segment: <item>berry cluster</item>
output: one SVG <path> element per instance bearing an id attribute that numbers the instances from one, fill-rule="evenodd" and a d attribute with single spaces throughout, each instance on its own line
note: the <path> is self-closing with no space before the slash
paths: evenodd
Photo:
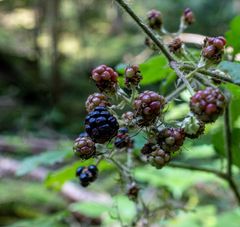
<path id="1" fill-rule="evenodd" d="M 141 81 L 143 76 L 138 65 L 129 65 L 124 70 L 124 78 L 125 90 L 118 85 L 118 73 L 111 68 L 105 65 L 100 65 L 93 70 L 91 77 L 95 82 L 97 87 L 101 93 L 95 93 L 89 96 L 85 104 L 88 113 L 85 119 L 85 132 L 80 134 L 75 141 L 73 148 L 76 155 L 82 159 L 88 159 L 100 156 L 98 162 L 103 159 L 109 160 L 119 168 L 122 172 L 121 176 L 126 176 L 127 194 L 131 199 L 136 200 L 138 195 L 139 189 L 131 174 L 132 160 L 139 154 L 135 152 L 132 137 L 142 131 L 144 134 L 146 141 L 141 150 L 141 157 L 137 158 L 146 162 L 159 169 L 163 167 L 171 161 L 177 151 L 181 149 L 186 138 L 195 139 L 204 133 L 205 124 L 213 122 L 223 113 L 226 105 L 226 100 L 222 92 L 217 88 L 212 85 L 200 91 L 199 87 L 207 86 L 196 77 L 198 76 L 195 71 L 185 72 L 185 69 L 178 68 L 181 74 L 190 73 L 184 78 L 188 81 L 183 81 L 190 92 L 197 91 L 192 96 L 189 103 L 191 112 L 184 119 L 176 121 L 172 123 L 167 122 L 164 116 L 167 111 L 165 107 L 175 96 L 179 95 L 181 91 L 175 91 L 166 98 L 156 92 L 148 90 L 143 91 L 139 91 Z M 182 15 L 179 32 L 172 34 L 173 40 L 169 43 L 167 51 L 178 59 L 182 58 L 188 62 L 192 59 L 192 64 L 197 67 L 204 59 L 218 61 L 221 59 L 226 42 L 223 37 L 209 38 L 205 39 L 202 52 L 202 56 L 197 64 L 194 56 L 185 57 L 187 53 L 186 48 L 181 39 L 177 37 L 186 27 L 194 22 L 194 14 L 188 7 Z M 78 167 L 76 174 L 80 180 L 82 186 L 87 186 L 97 178 L 98 169 L 94 164 L 87 167 Z M 161 32 L 167 34 L 162 24 L 162 17 L 160 12 L 156 10 L 151 10 L 148 14 L 148 26 L 156 31 L 152 31 L 160 36 Z M 147 37 L 146 42 L 152 49 L 156 49 L 156 44 Z M 123 156 L 127 152 L 127 157 L 121 158 L 121 162 L 115 161 L 116 155 Z M 205 64 L 206 69 L 211 64 Z M 201 71 L 198 75 L 203 76 Z M 123 165 L 124 159 L 127 164 Z M 208 78 L 204 78 L 209 82 Z"/>
<path id="2" fill-rule="evenodd" d="M 76 176 L 79 177 L 80 183 L 83 187 L 86 187 L 87 186 L 92 182 L 96 180 L 98 172 L 98 168 L 94 165 L 91 165 L 87 167 L 83 166 L 79 167 L 76 171 Z"/>
<path id="3" fill-rule="evenodd" d="M 210 60 L 215 63 L 219 63 L 221 61 L 223 53 L 224 46 L 226 45 L 226 41 L 224 37 L 221 36 L 217 37 L 205 38 L 202 51 L 202 55 L 205 59 Z"/>

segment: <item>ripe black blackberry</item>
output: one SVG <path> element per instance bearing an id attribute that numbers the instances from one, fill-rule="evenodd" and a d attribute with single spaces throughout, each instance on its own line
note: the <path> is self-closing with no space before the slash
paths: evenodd
<path id="1" fill-rule="evenodd" d="M 207 87 L 206 89 L 197 91 L 191 98 L 190 103 L 190 108 L 193 113 L 202 121 L 206 123 L 210 123 L 215 121 L 223 112 L 226 105 L 226 100 L 224 96 L 221 91 L 217 88 Z"/>
<path id="2" fill-rule="evenodd" d="M 162 149 L 166 152 L 173 152 L 179 150 L 182 145 L 183 145 L 185 138 L 185 133 L 183 129 L 181 128 L 163 128 L 157 135 L 157 142 L 161 149 Z"/>
<path id="3" fill-rule="evenodd" d="M 87 100 L 85 104 L 87 112 L 90 112 L 94 110 L 94 108 L 98 107 L 99 106 L 110 106 L 110 102 L 109 104 L 108 99 L 104 94 L 99 93 L 95 93 L 91 95 L 90 95 Z"/>
<path id="4" fill-rule="evenodd" d="M 79 167 L 76 171 L 76 176 L 79 177 L 80 183 L 83 187 L 86 187 L 87 186 L 92 182 L 96 180 L 98 172 L 98 168 L 94 165 L 91 165 L 87 167 L 83 166 Z"/>
<path id="5" fill-rule="evenodd" d="M 100 65 L 92 71 L 92 75 L 91 78 L 95 81 L 96 85 L 101 92 L 109 93 L 110 94 L 115 93 L 117 89 L 117 82 L 118 74 L 112 68 L 105 65 Z"/>
<path id="6" fill-rule="evenodd" d="M 155 92 L 151 91 L 145 91 L 142 93 L 135 99 L 134 104 L 135 114 L 138 118 L 138 125 L 143 126 L 147 126 L 154 122 L 155 120 L 160 114 L 163 110 L 165 104 L 165 100 L 163 96 L 160 95 Z"/>
<path id="7" fill-rule="evenodd" d="M 137 87 L 142 78 L 142 76 L 138 65 L 130 65 L 132 66 L 128 66 L 125 71 L 125 83 L 126 87 L 131 88 L 131 86 Z"/>
<path id="8" fill-rule="evenodd" d="M 115 136 L 115 141 L 114 143 L 116 148 L 122 149 L 123 148 L 132 148 L 133 146 L 133 142 L 128 133 L 128 129 L 124 127 L 118 130 L 118 133 L 116 137 Z"/>
<path id="9" fill-rule="evenodd" d="M 147 14 L 148 23 L 149 27 L 155 30 L 159 30 L 161 27 L 163 22 L 162 21 L 162 16 L 160 12 L 154 9 L 152 10 L 150 10 Z"/>
<path id="10" fill-rule="evenodd" d="M 90 137 L 78 137 L 75 141 L 73 148 L 75 155 L 83 159 L 88 159 L 94 156 L 96 152 L 96 149 L 95 144 Z"/>
<path id="11" fill-rule="evenodd" d="M 104 143 L 111 140 L 111 139 L 117 135 L 117 132 L 119 128 L 119 125 L 116 118 L 112 115 L 110 113 L 106 108 L 107 107 L 96 107 L 93 111 L 89 113 L 85 119 L 85 129 L 88 134 L 92 139 L 94 142 L 103 144 Z"/>

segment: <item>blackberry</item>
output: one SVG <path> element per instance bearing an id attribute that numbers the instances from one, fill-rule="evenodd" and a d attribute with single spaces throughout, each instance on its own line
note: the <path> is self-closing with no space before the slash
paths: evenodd
<path id="1" fill-rule="evenodd" d="M 118 74 L 111 68 L 105 65 L 100 65 L 92 71 L 92 75 L 91 78 L 95 81 L 96 85 L 101 92 L 109 93 L 111 94 L 116 92 L 117 88 L 117 82 Z"/>
<path id="2" fill-rule="evenodd" d="M 141 76 L 140 70 L 138 65 L 131 65 L 133 66 L 128 66 L 125 71 L 125 83 L 126 87 L 130 88 L 132 86 L 136 87 L 138 86 L 141 79 L 142 79 L 142 74 Z"/>
<path id="3" fill-rule="evenodd" d="M 194 15 L 191 9 L 190 8 L 186 8 L 184 11 L 183 16 L 183 20 L 186 25 L 191 25 L 195 20 Z"/>
<path id="4" fill-rule="evenodd" d="M 85 129 L 88 134 L 92 139 L 94 142 L 103 144 L 104 143 L 110 140 L 114 137 L 115 137 L 119 128 L 119 125 L 116 118 L 112 115 L 110 113 L 107 109 L 106 107 L 96 107 L 93 111 L 89 113 L 85 119 Z"/>
<path id="5" fill-rule="evenodd" d="M 205 127 L 205 123 L 193 116 L 190 116 L 183 120 L 183 126 L 186 137 L 193 139 L 197 138 L 204 133 Z"/>
<path id="6" fill-rule="evenodd" d="M 208 37 L 204 39 L 204 42 L 202 51 L 202 55 L 205 59 L 210 60 L 214 63 L 219 63 L 221 60 L 223 53 L 224 46 L 226 45 L 226 41 L 224 37 L 220 36 L 218 37 L 212 37 L 208 38 Z"/>
<path id="7" fill-rule="evenodd" d="M 99 93 L 95 93 L 91 95 L 90 95 L 87 100 L 85 104 L 87 112 L 90 112 L 94 110 L 94 108 L 98 107 L 99 106 L 110 106 L 110 104 L 107 100 L 107 97 L 103 94 Z"/>
<path id="8" fill-rule="evenodd" d="M 76 176 L 78 176 L 80 181 L 80 184 L 84 187 L 88 186 L 91 182 L 95 181 L 97 177 L 98 171 L 97 167 L 95 165 L 91 165 L 87 167 L 83 166 L 79 167 L 76 171 Z"/>
<path id="9" fill-rule="evenodd" d="M 75 155 L 83 159 L 88 159 L 94 156 L 96 152 L 96 149 L 95 144 L 92 140 L 91 138 L 87 137 L 78 137 L 75 141 L 73 148 Z"/>
<path id="10" fill-rule="evenodd" d="M 124 127 L 125 128 L 120 128 L 114 142 L 116 148 L 122 149 L 123 148 L 132 148 L 133 146 L 133 142 L 129 136 L 128 133 L 128 129 Z"/>
<path id="11" fill-rule="evenodd" d="M 159 169 L 165 166 L 171 159 L 170 153 L 168 152 L 166 152 L 160 148 L 157 148 L 156 150 L 151 153 L 147 156 L 147 160 L 150 164 L 154 166 L 158 169 Z"/>
<path id="12" fill-rule="evenodd" d="M 155 120 L 159 115 L 162 111 L 164 107 L 165 103 L 165 101 L 164 97 L 152 91 L 145 91 L 142 93 L 135 99 L 134 104 L 135 114 L 138 118 L 138 124 L 141 126 L 147 126 L 154 122 Z"/>
<path id="13" fill-rule="evenodd" d="M 185 139 L 185 134 L 183 129 L 181 128 L 164 128 L 164 129 L 160 131 L 157 135 L 157 142 L 161 149 L 162 149 L 166 152 L 173 152 L 179 150 L 180 147 L 182 146 Z"/>
<path id="14" fill-rule="evenodd" d="M 181 39 L 180 38 L 176 38 L 172 40 L 173 41 L 169 43 L 168 47 L 171 52 L 176 53 L 180 53 L 182 46 L 183 43 Z"/>
<path id="15" fill-rule="evenodd" d="M 155 30 L 159 30 L 161 27 L 163 22 L 162 21 L 162 16 L 160 12 L 154 9 L 150 11 L 147 14 L 148 23 L 149 27 Z"/>
<path id="16" fill-rule="evenodd" d="M 221 91 L 217 88 L 207 87 L 206 89 L 197 91 L 191 98 L 190 103 L 190 108 L 193 113 L 202 121 L 206 123 L 210 123 L 215 121 L 223 112 L 226 105 L 226 100 L 224 96 Z"/>

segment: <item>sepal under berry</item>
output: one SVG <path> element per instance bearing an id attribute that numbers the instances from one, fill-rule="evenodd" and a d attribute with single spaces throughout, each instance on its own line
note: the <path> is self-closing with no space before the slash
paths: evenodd
<path id="1" fill-rule="evenodd" d="M 184 130 L 186 137 L 193 139 L 195 139 L 197 138 L 204 133 L 205 127 L 205 123 L 193 116 L 189 116 L 185 118 L 182 123 L 182 128 L 184 128 Z"/>

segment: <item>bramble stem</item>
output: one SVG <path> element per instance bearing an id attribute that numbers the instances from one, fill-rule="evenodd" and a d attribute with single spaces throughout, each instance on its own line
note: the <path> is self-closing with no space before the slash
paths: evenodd
<path id="1" fill-rule="evenodd" d="M 184 74 L 180 71 L 178 66 L 176 62 L 170 62 L 170 67 L 175 71 L 177 75 L 183 82 L 185 84 L 191 95 L 194 95 L 194 91 L 189 82 L 186 78 Z"/>
<path id="2" fill-rule="evenodd" d="M 133 11 L 128 5 L 125 1 L 121 0 L 114 0 L 133 18 L 133 19 L 146 34 L 147 34 L 163 53 L 165 55 L 169 62 L 174 61 L 176 61 L 175 60 L 174 56 L 170 53 L 162 41 L 157 38 L 152 30 L 147 27 L 144 23 Z"/>
<path id="3" fill-rule="evenodd" d="M 166 102 L 170 102 L 170 101 L 178 96 L 179 96 L 180 93 L 185 90 L 186 86 L 187 85 L 183 84 L 178 87 L 170 94 L 166 97 Z"/>
<path id="4" fill-rule="evenodd" d="M 230 126 L 229 111 L 229 105 L 227 105 L 225 109 L 224 116 L 224 122 L 225 140 L 225 145 L 227 160 L 227 175 L 230 177 L 228 178 L 232 178 L 232 140 L 231 135 L 232 135 Z"/>

